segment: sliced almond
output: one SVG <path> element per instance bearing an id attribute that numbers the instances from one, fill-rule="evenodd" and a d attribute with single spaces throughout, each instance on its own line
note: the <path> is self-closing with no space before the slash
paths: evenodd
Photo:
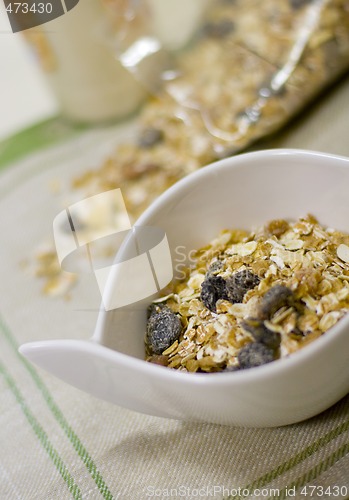
<path id="1" fill-rule="evenodd" d="M 347 263 L 349 263 L 349 248 L 348 246 L 344 244 L 340 244 L 337 249 L 337 254 L 338 258 Z"/>
<path id="2" fill-rule="evenodd" d="M 288 250 L 292 251 L 293 250 L 298 250 L 302 248 L 304 243 L 303 241 L 299 239 L 294 239 L 296 240 L 290 240 L 283 243 L 285 248 Z"/>

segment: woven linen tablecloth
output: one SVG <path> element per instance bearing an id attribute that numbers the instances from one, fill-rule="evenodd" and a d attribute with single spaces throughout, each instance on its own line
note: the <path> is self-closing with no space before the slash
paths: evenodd
<path id="1" fill-rule="evenodd" d="M 8 163 L 14 153 L 22 154 L 22 160 L 2 169 L 0 179 L 1 280 L 0 337 L 0 499 L 78 499 L 215 498 L 219 499 L 246 498 L 349 498 L 349 396 L 319 416 L 295 425 L 271 429 L 249 429 L 190 423 L 146 416 L 98 400 L 70 386 L 34 367 L 18 354 L 18 345 L 31 340 L 62 338 L 88 339 L 93 331 L 99 307 L 99 293 L 86 276 L 74 291 L 69 301 L 44 297 L 41 292 L 41 282 L 33 277 L 32 261 L 35 250 L 51 235 L 52 221 L 62 206 L 62 199 L 72 176 L 88 167 L 98 166 L 118 140 L 129 133 L 127 125 L 83 131 L 57 145 L 23 158 L 27 138 L 23 134 L 1 148 L 3 163 Z M 329 92 L 281 134 L 256 147 L 283 147 L 306 148 L 349 156 L 349 80 L 346 79 Z M 40 134 L 40 129 L 31 130 L 30 148 L 34 148 Z M 62 194 L 52 194 L 52 182 L 56 188 L 59 182 Z"/>

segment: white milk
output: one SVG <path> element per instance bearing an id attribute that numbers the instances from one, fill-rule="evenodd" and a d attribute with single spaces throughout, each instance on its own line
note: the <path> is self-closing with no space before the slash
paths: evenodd
<path id="1" fill-rule="evenodd" d="M 106 13 L 100 0 L 80 0 L 77 6 L 66 14 L 42 26 L 48 52 L 47 57 L 49 61 L 44 64 L 47 76 L 59 103 L 63 115 L 75 121 L 84 122 L 100 122 L 124 117 L 133 112 L 139 106 L 146 93 L 130 74 L 116 59 L 111 48 L 103 39 L 98 30 L 103 23 Z"/>

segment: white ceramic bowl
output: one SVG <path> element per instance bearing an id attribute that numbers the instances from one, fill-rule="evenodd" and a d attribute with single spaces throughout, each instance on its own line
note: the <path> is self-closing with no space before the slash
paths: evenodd
<path id="1" fill-rule="evenodd" d="M 233 373 L 193 374 L 180 372 L 145 362 L 143 344 L 146 320 L 146 309 L 152 298 L 148 298 L 133 305 L 100 314 L 92 342 L 62 341 L 38 342 L 22 346 L 21 351 L 36 363 L 76 386 L 99 397 L 133 410 L 163 417 L 246 426 L 276 426 L 290 424 L 313 416 L 324 410 L 346 395 L 349 389 L 349 315 L 323 336 L 290 357 L 260 367 Z M 204 168 L 180 181 L 158 198 L 136 224 L 156 226 L 165 230 L 171 249 L 175 269 L 178 246 L 186 254 L 210 241 L 223 228 L 252 228 L 274 218 L 295 219 L 308 213 L 315 215 L 322 224 L 349 232 L 349 159 L 320 153 L 295 150 L 272 150 L 241 155 L 226 159 Z M 128 252 L 127 241 L 117 257 L 122 260 Z"/>

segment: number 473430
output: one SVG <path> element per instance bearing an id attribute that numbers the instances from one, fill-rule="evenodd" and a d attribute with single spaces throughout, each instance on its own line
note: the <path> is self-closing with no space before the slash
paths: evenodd
<path id="1" fill-rule="evenodd" d="M 52 12 L 52 3 L 34 3 L 30 5 L 27 3 L 16 2 L 12 2 L 7 5 L 6 10 L 9 13 L 13 13 L 15 14 L 20 13 L 24 14 L 29 13 L 40 13 L 38 14 L 48 13 L 48 14 Z"/>
<path id="2" fill-rule="evenodd" d="M 348 488 L 345 486 L 340 487 L 336 485 L 326 487 L 313 485 L 308 485 L 303 487 L 300 491 L 300 495 L 315 497 L 313 496 L 321 497 L 326 495 L 326 499 L 328 496 L 333 497 L 348 498 L 347 493 L 348 495 Z"/>

